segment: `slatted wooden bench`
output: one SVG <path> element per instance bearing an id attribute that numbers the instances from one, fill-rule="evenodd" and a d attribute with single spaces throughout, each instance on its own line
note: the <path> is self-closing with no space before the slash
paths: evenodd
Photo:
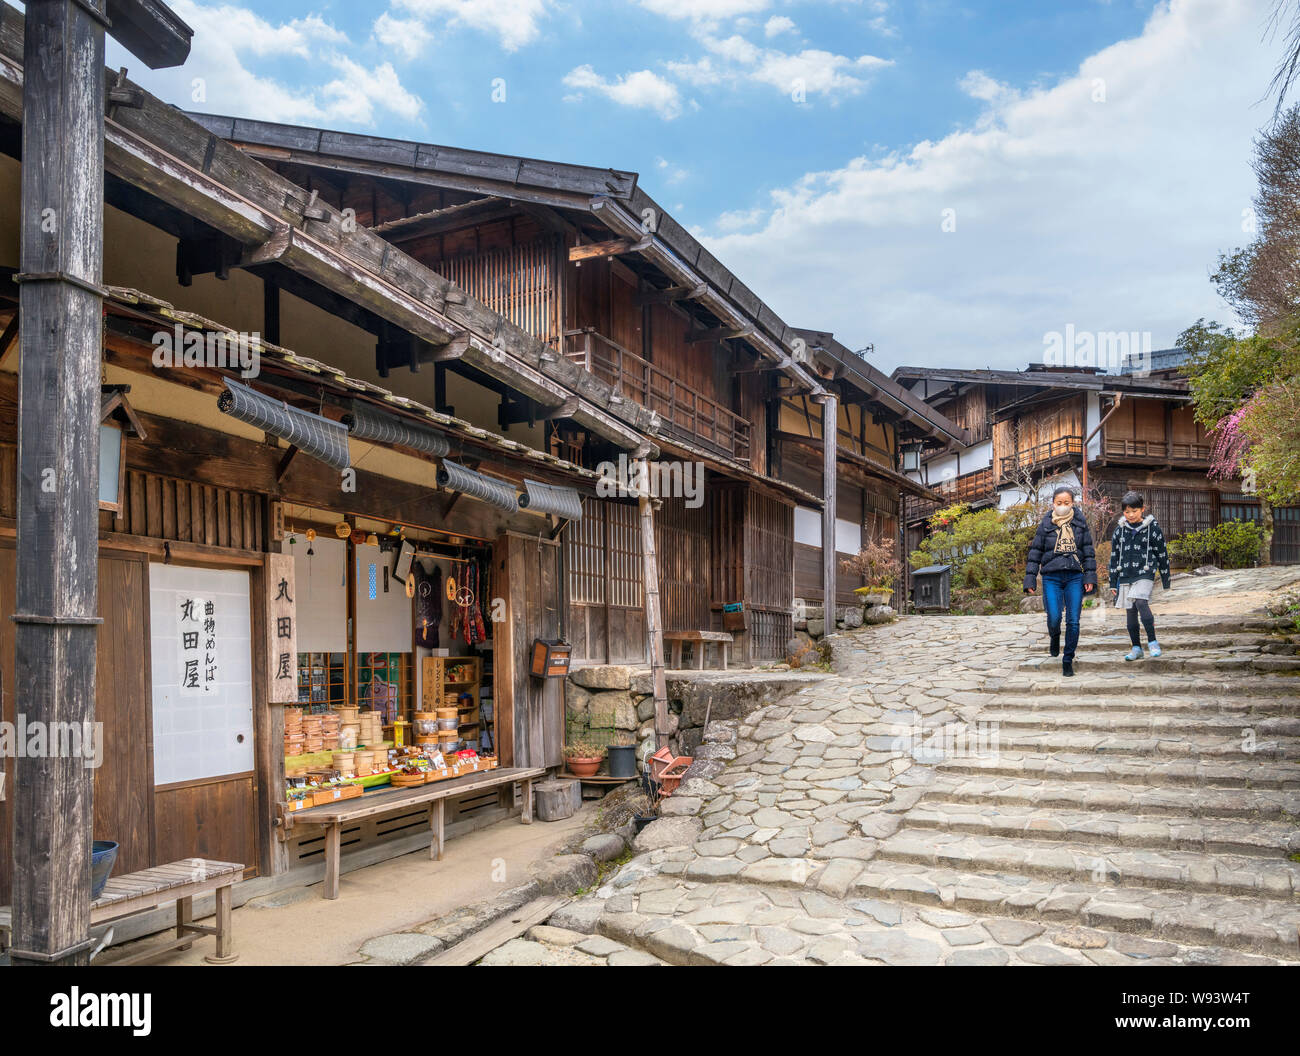
<path id="1" fill-rule="evenodd" d="M 335 899 L 339 896 L 341 837 L 344 826 L 363 818 L 410 808 L 414 805 L 429 803 L 431 832 L 430 857 L 436 861 L 442 858 L 445 840 L 445 801 L 495 786 L 499 788 L 501 806 L 513 807 L 514 785 L 519 784 L 522 790 L 521 823 L 532 823 L 532 780 L 546 774 L 546 768 L 503 768 L 413 787 L 370 792 L 360 797 L 298 811 L 282 813 L 282 839 L 294 828 L 301 825 L 319 825 L 326 828 L 324 898 Z"/>
<path id="2" fill-rule="evenodd" d="M 686 630 L 688 631 L 664 631 L 662 635 L 665 642 L 672 642 L 672 653 L 671 668 L 681 670 L 682 662 L 683 642 L 693 642 L 697 670 L 704 670 L 704 655 L 707 641 L 718 643 L 721 670 L 728 670 L 729 649 L 735 638 L 731 633 L 722 631 Z"/>
<path id="3" fill-rule="evenodd" d="M 107 923 L 157 908 L 165 903 L 174 901 L 176 905 L 175 938 L 163 944 L 153 944 L 148 948 L 113 963 L 117 965 L 128 965 L 152 959 L 170 951 L 191 948 L 196 935 L 214 935 L 216 942 L 215 953 L 204 957 L 209 963 L 222 964 L 236 960 L 231 933 L 231 886 L 242 878 L 245 866 L 240 864 L 192 858 L 110 878 L 99 897 L 91 903 L 91 927 Z M 214 925 L 196 925 L 193 920 L 193 898 L 215 891 L 216 911 Z M 2 926 L 7 930 L 10 924 L 7 912 Z"/>

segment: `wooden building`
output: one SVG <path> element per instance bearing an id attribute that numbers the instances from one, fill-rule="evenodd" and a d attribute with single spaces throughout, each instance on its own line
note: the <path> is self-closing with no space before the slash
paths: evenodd
<path id="1" fill-rule="evenodd" d="M 427 682 L 439 650 L 481 663 L 481 694 L 467 735 L 512 766 L 558 767 L 562 757 L 563 681 L 531 679 L 523 660 L 533 638 L 569 640 L 576 663 L 662 663 L 662 631 L 720 629 L 727 606 L 744 613 L 732 657 L 748 663 L 783 656 L 796 596 L 816 598 L 829 562 L 854 551 L 868 529 L 897 535 L 900 493 L 933 494 L 895 471 L 902 441 L 961 442 L 965 433 L 832 339 L 788 326 L 637 186 L 637 174 L 182 112 L 106 70 L 114 100 L 104 125 L 101 445 L 95 714 L 105 733 L 102 763 L 94 773 L 94 833 L 121 843 L 120 872 L 193 856 L 247 863 L 246 876 L 282 876 L 320 863 L 320 838 L 283 835 L 285 704 L 367 706 L 398 719 L 448 687 Z M 15 684 L 13 604 L 23 471 L 20 439 L 17 251 L 22 147 L 23 17 L 7 6 L 0 13 L 0 619 L 0 715 L 12 724 L 23 716 L 23 686 Z M 362 825 L 345 837 L 372 860 L 429 842 L 426 810 Z M 454 598 L 421 609 L 398 572 L 404 553 L 435 588 L 455 580 Z M 658 504 L 606 485 L 647 464 L 667 471 Z M 452 832 L 503 817 L 495 792 L 455 803 Z M 0 840 L 11 845 L 13 780 L 0 807 Z M 0 904 L 11 896 L 9 855 L 0 856 Z M 819 424 L 831 416 L 840 441 L 827 451 Z"/>
<path id="2" fill-rule="evenodd" d="M 1106 373 L 1095 367 L 1062 368 L 1033 364 L 1025 371 L 899 367 L 891 377 L 970 432 L 970 443 L 930 447 L 913 477 L 939 493 L 940 499 L 910 500 L 906 517 L 911 548 L 921 539 L 926 520 L 939 506 L 961 501 L 976 507 L 995 505 L 1006 508 L 1064 482 L 1079 489 L 1083 476 L 1116 504 L 1127 489 L 1141 490 L 1169 538 L 1231 520 L 1260 519 L 1259 496 L 1242 494 L 1241 482 L 1208 479 L 1212 441 L 1194 417 L 1187 379 L 1179 373 L 1172 349 L 1152 354 L 1155 370 Z M 1300 563 L 1300 519 L 1293 508 L 1274 510 L 1273 562 Z"/>

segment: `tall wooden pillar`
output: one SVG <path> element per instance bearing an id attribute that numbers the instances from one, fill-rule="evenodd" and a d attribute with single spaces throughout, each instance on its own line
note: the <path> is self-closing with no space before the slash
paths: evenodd
<path id="1" fill-rule="evenodd" d="M 823 468 L 823 483 L 824 505 L 822 525 L 822 572 L 824 617 L 827 634 L 834 631 L 836 617 L 836 536 L 835 527 L 837 500 L 836 495 L 837 473 L 836 450 L 838 426 L 838 398 L 832 391 L 818 398 L 822 408 Z"/>
<path id="2" fill-rule="evenodd" d="M 69 723 L 78 728 L 93 721 L 97 630 L 98 468 L 100 400 L 104 77 L 104 25 L 73 0 L 33 0 L 26 8 L 21 180 L 19 458 L 17 541 L 15 711 L 31 724 Z M 13 877 L 13 964 L 88 964 L 93 773 L 81 758 L 60 757 L 52 750 L 47 758 L 15 759 Z"/>
<path id="3" fill-rule="evenodd" d="M 15 662 L 16 714 L 45 727 L 51 747 L 63 723 L 84 731 L 93 720 L 97 630 L 98 482 L 104 165 L 105 33 L 111 19 L 117 39 L 154 67 L 182 63 L 189 50 L 190 30 L 161 3 L 142 0 L 28 0 L 25 10 L 19 290 L 20 334 Z M 85 964 L 89 961 L 90 885 L 93 773 L 82 756 L 61 755 L 51 748 L 45 758 L 16 758 L 13 786 L 13 899 L 12 964 Z"/>
<path id="4" fill-rule="evenodd" d="M 663 633 L 653 515 L 655 501 L 649 493 L 647 467 L 646 461 L 642 458 L 638 463 L 637 479 L 642 482 L 638 502 L 640 518 L 644 572 L 644 598 L 648 657 L 651 667 L 655 712 L 656 750 L 665 744 L 668 717 Z"/>

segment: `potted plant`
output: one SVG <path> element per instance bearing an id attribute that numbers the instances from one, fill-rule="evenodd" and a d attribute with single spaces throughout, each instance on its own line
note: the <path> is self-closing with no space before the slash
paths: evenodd
<path id="1" fill-rule="evenodd" d="M 855 589 L 855 593 L 862 597 L 865 603 L 871 605 L 880 605 L 888 603 L 892 595 L 894 583 L 901 571 L 901 563 L 893 546 L 884 540 L 874 539 L 863 546 L 859 553 L 841 562 L 841 571 L 861 576 L 867 580 L 866 585 Z"/>
<path id="2" fill-rule="evenodd" d="M 609 764 L 609 776 L 615 778 L 634 779 L 637 775 L 637 769 L 635 753 L 635 738 L 631 733 L 621 732 L 617 734 L 615 743 L 609 745 L 607 749 Z"/>
<path id="3" fill-rule="evenodd" d="M 565 746 L 563 752 L 569 772 L 577 777 L 590 777 L 596 774 L 604 757 L 606 749 L 602 746 L 586 741 L 576 741 Z"/>

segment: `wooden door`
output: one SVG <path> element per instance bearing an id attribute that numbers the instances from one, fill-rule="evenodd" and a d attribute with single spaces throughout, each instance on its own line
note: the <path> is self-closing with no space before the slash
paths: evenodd
<path id="1" fill-rule="evenodd" d="M 533 678 L 529 672 L 529 654 L 534 638 L 553 639 L 561 637 L 562 586 L 559 542 L 509 532 L 498 537 L 493 550 L 494 592 L 506 600 L 506 620 L 494 623 L 493 684 L 494 717 L 499 756 L 503 766 L 551 767 L 561 765 L 564 728 L 563 678 Z"/>
<path id="2" fill-rule="evenodd" d="M 154 862 L 153 834 L 154 830 L 149 682 L 149 631 L 146 560 L 139 554 L 101 550 L 99 556 L 99 614 L 104 620 L 97 637 L 95 718 L 102 733 L 102 762 L 95 772 L 93 838 L 117 841 L 120 847 L 116 872 L 122 873 L 150 867 Z M 0 543 L 0 690 L 3 694 L 3 720 L 14 723 L 22 708 L 13 684 L 14 646 L 15 551 L 11 542 Z M 12 822 L 6 805 L 12 801 L 12 761 L 0 759 L 0 770 L 9 772 L 0 808 L 0 904 L 11 901 L 9 870 Z"/>

